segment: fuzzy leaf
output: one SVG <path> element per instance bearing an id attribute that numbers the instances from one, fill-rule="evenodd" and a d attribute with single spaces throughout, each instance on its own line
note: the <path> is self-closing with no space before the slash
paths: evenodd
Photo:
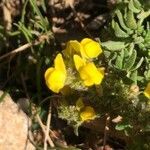
<path id="1" fill-rule="evenodd" d="M 118 18 L 120 24 L 122 28 L 128 32 L 130 34 L 132 34 L 132 30 L 129 29 L 131 28 L 129 28 L 125 25 L 123 17 L 121 12 L 118 8 L 116 11 L 116 14 Z"/>
<path id="2" fill-rule="evenodd" d="M 130 0 L 129 5 L 128 3 L 128 7 L 132 12 L 137 13 L 139 13 L 141 10 L 135 7 L 135 5 L 133 1 L 134 0 Z"/>
<path id="3" fill-rule="evenodd" d="M 111 41 L 106 41 L 108 42 L 103 42 L 101 43 L 103 47 L 109 50 L 116 51 L 120 50 L 126 47 L 126 46 L 125 42 Z"/>
<path id="4" fill-rule="evenodd" d="M 136 69 L 133 73 L 132 71 L 129 78 L 136 83 L 137 83 L 138 78 L 137 71 Z"/>
<path id="5" fill-rule="evenodd" d="M 116 37 L 122 38 L 126 38 L 130 36 L 120 28 L 118 23 L 116 21 L 114 25 L 114 30 Z"/>
<path id="6" fill-rule="evenodd" d="M 135 67 L 132 67 L 131 71 L 134 71 L 138 69 L 142 64 L 144 60 L 143 56 L 139 61 Z"/>
<path id="7" fill-rule="evenodd" d="M 124 65 L 124 69 L 126 70 L 130 70 L 131 68 L 134 64 L 137 56 L 137 53 L 134 49 L 133 52 L 129 58 L 128 58 L 126 63 Z"/>
<path id="8" fill-rule="evenodd" d="M 145 38 L 145 42 L 150 43 L 150 30 L 148 30 L 148 32 L 146 34 Z"/>
<path id="9" fill-rule="evenodd" d="M 122 50 L 120 54 L 119 53 L 116 59 L 115 65 L 118 69 L 122 69 L 123 65 L 124 54 L 124 50 Z"/>
<path id="10" fill-rule="evenodd" d="M 142 24 L 145 18 L 149 17 L 150 15 L 150 10 L 146 11 L 141 11 L 137 16 L 137 17 L 139 20 L 139 25 L 143 25 Z"/>
<path id="11" fill-rule="evenodd" d="M 126 23 L 129 28 L 132 29 L 136 29 L 137 28 L 137 24 L 135 19 L 134 16 L 133 12 L 132 12 L 130 9 L 127 13 Z"/>
<path id="12" fill-rule="evenodd" d="M 142 6 L 140 2 L 138 1 L 140 0 L 133 0 L 134 5 L 137 9 L 141 10 L 142 8 Z"/>

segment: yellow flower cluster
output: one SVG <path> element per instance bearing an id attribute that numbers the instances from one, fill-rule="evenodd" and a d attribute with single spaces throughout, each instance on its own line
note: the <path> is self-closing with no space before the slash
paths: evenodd
<path id="1" fill-rule="evenodd" d="M 94 108 L 90 106 L 85 106 L 83 102 L 82 98 L 79 98 L 76 103 L 76 108 L 77 106 L 78 111 L 80 111 L 80 117 L 82 121 L 92 120 L 95 119 L 96 115 Z"/>
<path id="2" fill-rule="evenodd" d="M 102 68 L 97 68 L 94 63 L 94 62 L 90 61 L 94 58 L 98 57 L 102 52 L 102 50 L 99 43 L 91 39 L 87 38 L 86 38 L 79 42 L 75 40 L 72 40 L 68 42 L 65 50 L 63 51 L 64 55 L 70 59 L 71 58 L 74 62 L 76 70 L 79 72 L 80 77 L 83 81 L 84 85 L 87 86 L 97 85 L 101 84 L 102 80 L 104 76 L 104 69 Z M 61 89 L 65 86 L 65 82 L 67 77 L 67 73 L 65 64 L 61 54 L 59 53 L 56 57 L 54 61 L 54 67 L 51 67 L 47 69 L 45 73 L 45 77 L 46 83 L 49 89 L 56 93 L 59 93 Z"/>
<path id="3" fill-rule="evenodd" d="M 71 56 L 73 56 L 75 54 L 81 55 L 82 57 L 83 58 L 90 59 L 98 57 L 98 54 L 99 56 L 102 52 L 102 50 L 99 43 L 88 38 L 84 38 L 81 42 L 79 42 L 76 40 L 70 40 L 67 44 L 66 49 L 64 51 L 65 54 L 70 57 Z"/>

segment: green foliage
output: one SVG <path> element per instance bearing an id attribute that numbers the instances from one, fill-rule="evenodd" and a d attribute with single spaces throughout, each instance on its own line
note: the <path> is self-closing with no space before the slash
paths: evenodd
<path id="1" fill-rule="evenodd" d="M 66 82 L 70 87 L 61 93 L 57 98 L 54 96 L 54 101 L 59 97 L 61 97 L 61 106 L 56 106 L 58 109 L 58 117 L 64 120 L 67 120 L 68 125 L 73 126 L 76 134 L 78 135 L 78 127 L 85 121 L 81 121 L 81 113 L 79 109 L 76 105 L 76 101 L 80 98 L 82 98 L 85 106 L 92 106 L 96 113 L 96 117 L 100 117 L 106 114 L 110 115 L 111 119 L 119 115 L 123 117 L 123 121 L 116 124 L 116 130 L 123 131 L 127 135 L 133 139 L 133 142 L 129 149 L 149 149 L 150 147 L 148 140 L 150 137 L 146 135 L 150 130 L 149 122 L 150 118 L 150 101 L 144 97 L 142 92 L 145 82 L 150 81 L 150 23 L 148 19 L 150 16 L 149 3 L 144 0 L 118 0 L 117 6 L 113 14 L 113 18 L 110 24 L 110 31 L 113 36 L 108 38 L 110 40 L 101 43 L 104 50 L 105 59 L 108 64 L 97 59 L 94 59 L 96 66 L 100 66 L 100 64 L 105 67 L 105 75 L 104 80 L 101 85 L 98 85 L 87 88 L 80 80 L 79 74 L 72 71 L 70 68 L 74 67 L 74 64 L 70 63 L 66 64 L 68 78 Z M 54 46 L 52 33 L 50 24 L 47 17 L 41 13 L 40 8 L 45 13 L 47 10 L 46 5 L 43 0 L 42 5 L 38 6 L 35 0 L 25 0 L 20 20 L 14 23 L 12 30 L 6 33 L 4 27 L 0 25 L 0 49 L 2 53 L 6 53 L 6 51 L 20 46 L 26 43 L 33 43 L 43 35 L 47 36 L 47 41 L 41 41 L 40 45 L 33 46 L 25 52 L 15 56 L 15 59 L 10 59 L 9 62 L 2 62 L 0 65 L 3 78 L 6 82 L 3 87 L 6 89 L 11 89 L 10 92 L 19 97 L 28 93 L 32 101 L 36 103 L 41 104 L 42 99 L 46 97 L 49 92 L 42 88 L 44 71 L 51 63 Z M 42 108 L 46 106 L 41 106 L 41 119 L 45 120 L 48 111 Z M 143 140 L 140 142 L 142 135 L 148 137 L 145 141 Z M 37 122 L 35 122 L 33 130 L 37 130 Z M 72 146 L 67 149 L 77 149 Z M 0 103 L 3 99 L 3 94 L 0 101 Z M 7 64 L 9 65 L 3 65 L 2 63 Z M 85 110 L 82 107 L 81 110 Z M 29 9 L 32 11 L 27 11 Z"/>
<path id="2" fill-rule="evenodd" d="M 59 118 L 66 120 L 67 120 L 67 123 L 74 128 L 74 131 L 77 136 L 78 136 L 78 130 L 79 126 L 83 123 L 82 122 L 80 118 L 80 114 L 78 110 L 77 111 L 77 107 L 72 105 L 72 107 L 70 104 L 70 106 L 62 104 L 59 108 L 58 114 L 59 116 Z"/>
<path id="3" fill-rule="evenodd" d="M 113 17 L 109 27 L 111 34 L 109 40 L 101 43 L 104 49 L 104 53 L 108 63 L 109 72 L 103 86 L 103 93 L 104 99 L 102 105 L 104 105 L 112 111 L 110 114 L 117 114 L 123 116 L 123 121 L 116 124 L 116 130 L 124 131 L 125 135 L 129 136 L 132 140 L 132 144 L 128 144 L 127 149 L 146 149 L 146 150 L 150 148 L 149 142 L 146 140 L 142 140 L 143 135 L 145 135 L 145 139 L 149 139 L 149 119 L 150 115 L 149 99 L 145 100 L 147 99 L 139 92 L 139 86 L 142 91 L 144 89 L 143 85 L 150 81 L 150 24 L 149 20 L 150 16 L 150 8 L 147 1 L 142 0 L 118 0 L 117 5 L 113 13 Z M 138 85 L 137 91 L 132 90 L 132 84 Z M 113 87 L 110 86 L 113 85 Z"/>
<path id="4" fill-rule="evenodd" d="M 113 41 L 102 42 L 102 46 L 104 47 L 106 51 L 111 51 L 111 54 L 109 58 L 109 63 L 111 67 L 118 69 L 118 71 L 125 71 L 126 73 L 126 77 L 127 77 L 131 80 L 136 83 L 139 79 L 141 82 L 146 82 L 143 79 L 142 81 L 141 80 L 144 75 L 146 80 L 150 79 L 149 72 L 149 63 L 150 56 L 149 52 L 150 48 L 150 23 L 147 18 L 150 16 L 150 10 L 148 10 L 144 7 L 143 3 L 145 3 L 143 1 L 135 0 L 131 0 L 123 1 L 125 0 L 120 0 L 114 12 L 114 17 L 112 20 L 111 26 L 111 30 L 114 34 Z M 144 74 L 141 72 L 141 68 L 140 68 L 143 64 Z"/>
<path id="5" fill-rule="evenodd" d="M 6 81 L 11 79 L 11 84 L 8 82 L 2 87 L 6 89 L 11 89 L 10 92 L 11 93 L 16 96 L 16 95 L 20 96 L 25 95 L 24 89 L 22 85 L 23 79 L 26 84 L 29 93 L 33 99 L 38 99 L 39 103 L 42 99 L 42 86 L 43 72 L 46 66 L 51 63 L 51 56 L 53 52 L 54 47 L 54 43 L 52 42 L 53 36 L 51 30 L 51 25 L 44 13 L 40 12 L 46 12 L 47 10 L 44 0 L 41 5 L 37 5 L 36 0 L 25 0 L 23 3 L 23 8 L 21 13 L 16 20 L 14 19 L 13 25 L 11 31 L 5 31 L 5 28 L 2 26 L 0 26 L 0 32 L 3 36 L 0 37 L 2 43 L 0 49 L 1 54 L 6 53 L 23 45 L 27 43 L 30 43 L 34 45 L 35 41 L 39 41 L 39 44 L 31 47 L 27 49 L 22 53 L 18 53 L 12 57 L 11 64 L 7 59 L 3 61 L 9 65 L 3 65 L 2 61 L 0 66 L 1 72 L 1 80 Z M 42 36 L 45 36 L 46 41 L 42 39 Z"/>

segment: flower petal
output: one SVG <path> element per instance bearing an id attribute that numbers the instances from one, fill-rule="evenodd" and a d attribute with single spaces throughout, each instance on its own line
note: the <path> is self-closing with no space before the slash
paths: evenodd
<path id="1" fill-rule="evenodd" d="M 96 67 L 94 63 L 93 62 L 89 62 L 91 63 L 88 63 L 83 67 L 79 70 L 80 76 L 83 81 L 84 79 L 84 84 L 87 86 L 91 86 L 95 84 L 97 85 L 101 83 L 104 76 L 104 73 L 99 71 Z"/>
<path id="2" fill-rule="evenodd" d="M 49 89 L 56 93 L 60 93 L 59 92 L 64 86 L 66 78 L 66 75 L 62 72 L 58 70 L 54 69 L 56 70 L 54 70 L 49 74 L 46 76 L 46 83 Z"/>
<path id="3" fill-rule="evenodd" d="M 150 99 L 150 81 L 147 85 L 147 86 L 144 91 L 144 95 L 148 98 Z"/>
<path id="4" fill-rule="evenodd" d="M 96 116 L 96 114 L 93 108 L 94 107 L 88 106 L 86 106 L 82 112 L 81 111 L 80 116 L 82 121 L 91 120 L 95 118 Z"/>
<path id="5" fill-rule="evenodd" d="M 44 76 L 46 81 L 48 79 L 50 74 L 55 70 L 53 69 L 55 68 L 51 67 L 46 70 Z"/>
<path id="6" fill-rule="evenodd" d="M 99 43 L 93 40 L 88 38 L 84 38 L 81 42 L 81 44 L 83 47 L 83 52 L 81 54 L 85 55 L 87 58 L 96 58 L 100 53 L 101 55 L 102 51 L 101 47 Z"/>
<path id="7" fill-rule="evenodd" d="M 66 74 L 66 69 L 62 56 L 63 55 L 59 53 L 59 55 L 58 53 L 54 61 L 54 63 L 55 69 L 61 71 L 65 74 Z"/>
<path id="8" fill-rule="evenodd" d="M 80 68 L 84 66 L 85 62 L 80 56 L 76 55 L 73 56 L 75 57 L 73 57 L 76 69 L 79 71 Z"/>
<path id="9" fill-rule="evenodd" d="M 80 43 L 76 40 L 69 40 L 71 41 L 67 42 L 67 45 L 65 50 L 64 51 L 67 56 L 73 56 L 75 54 L 80 54 L 80 49 L 82 49 L 82 47 Z"/>

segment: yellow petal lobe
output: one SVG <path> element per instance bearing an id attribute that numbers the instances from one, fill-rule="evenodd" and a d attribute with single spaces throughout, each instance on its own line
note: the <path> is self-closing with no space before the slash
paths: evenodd
<path id="1" fill-rule="evenodd" d="M 82 53 L 83 57 L 90 58 L 95 58 L 102 53 L 102 51 L 101 47 L 99 43 L 93 40 L 88 38 L 84 38 L 81 42 L 81 44 L 83 48 L 81 52 L 81 55 Z"/>
<path id="2" fill-rule="evenodd" d="M 147 86 L 144 91 L 144 95 L 148 98 L 150 99 L 150 81 L 147 85 Z"/>
<path id="3" fill-rule="evenodd" d="M 46 78 L 46 83 L 49 89 L 56 93 L 60 93 L 59 92 L 64 86 L 66 78 L 66 75 L 62 72 L 60 71 L 55 69 L 55 70 L 50 73 Z"/>
<path id="4" fill-rule="evenodd" d="M 54 61 L 54 66 L 56 70 L 59 70 L 66 74 L 66 69 L 62 56 L 63 55 L 59 53 L 59 55 L 58 53 Z"/>
<path id="5" fill-rule="evenodd" d="M 55 69 L 53 67 L 49 67 L 51 68 L 48 68 L 45 72 L 44 76 L 46 81 L 48 80 L 49 76 Z"/>
<path id="6" fill-rule="evenodd" d="M 81 44 L 76 40 L 69 40 L 71 41 L 67 42 L 66 49 L 64 51 L 65 55 L 69 56 L 73 56 L 75 54 L 80 54 L 80 49 L 82 49 Z"/>
<path id="7" fill-rule="evenodd" d="M 73 57 L 76 69 L 78 70 L 85 65 L 85 61 L 79 56 L 78 55 L 74 55 L 74 57 Z"/>
<path id="8" fill-rule="evenodd" d="M 81 120 L 84 121 L 91 120 L 95 118 L 96 116 L 96 114 L 94 110 L 91 106 L 86 106 L 82 112 L 80 114 Z"/>
<path id="9" fill-rule="evenodd" d="M 66 68 L 61 54 L 60 53 L 58 54 L 57 55 L 54 61 L 54 67 L 51 67 L 47 69 L 44 75 L 46 83 L 46 84 L 50 90 L 51 90 L 56 93 L 59 93 L 62 88 L 64 87 L 66 78 L 67 77 Z"/>
<path id="10" fill-rule="evenodd" d="M 91 86 L 95 84 L 96 85 L 100 84 L 101 83 L 104 76 L 103 72 L 101 72 L 98 70 L 93 62 L 89 62 L 91 63 L 87 63 L 84 67 L 80 68 L 79 72 L 80 74 L 81 79 L 84 80 L 84 84 L 87 86 Z"/>

